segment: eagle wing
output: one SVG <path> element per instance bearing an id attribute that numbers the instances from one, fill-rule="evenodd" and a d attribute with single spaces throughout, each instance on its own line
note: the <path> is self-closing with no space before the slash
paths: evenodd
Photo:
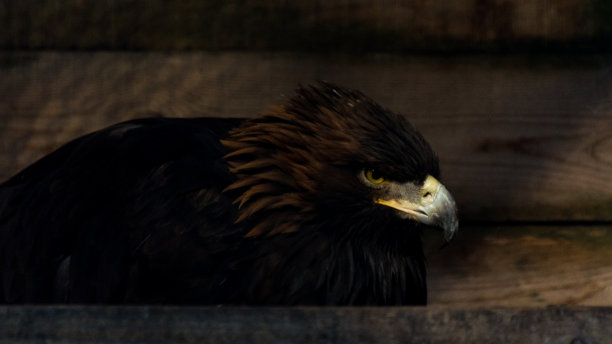
<path id="1" fill-rule="evenodd" d="M 175 274 L 190 274 L 198 261 L 205 261 L 216 250 L 226 250 L 223 244 L 236 234 L 233 224 L 236 217 L 235 208 L 221 191 L 235 179 L 222 158 L 228 152 L 219 141 L 242 120 L 211 118 L 189 119 L 150 118 L 124 122 L 79 138 L 63 146 L 0 185 L 0 301 L 4 303 L 27 302 L 115 302 L 136 301 L 130 293 L 138 288 L 140 296 L 154 301 L 156 293 L 165 294 L 160 289 L 170 289 L 178 286 L 155 283 L 155 275 L 147 272 L 155 270 L 157 275 L 181 265 L 185 271 L 171 271 Z M 199 264 L 199 275 L 208 278 L 202 270 L 207 268 Z"/>

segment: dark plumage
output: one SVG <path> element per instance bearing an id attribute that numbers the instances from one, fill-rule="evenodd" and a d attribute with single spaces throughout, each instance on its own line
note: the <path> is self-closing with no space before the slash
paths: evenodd
<path id="1" fill-rule="evenodd" d="M 0 301 L 4 303 L 35 303 L 58 302 L 85 303 L 294 304 L 355 305 L 372 304 L 424 304 L 426 300 L 425 266 L 420 237 L 422 224 L 444 228 L 447 241 L 457 229 L 453 198 L 437 181 L 439 170 L 436 155 L 418 132 L 400 115 L 393 114 L 358 92 L 323 83 L 299 90 L 289 104 L 249 120 L 208 118 L 190 119 L 150 118 L 124 122 L 73 140 L 0 185 Z"/>

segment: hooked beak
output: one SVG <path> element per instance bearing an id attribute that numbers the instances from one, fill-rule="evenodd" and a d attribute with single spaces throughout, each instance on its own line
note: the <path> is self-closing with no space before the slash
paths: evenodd
<path id="1" fill-rule="evenodd" d="M 390 197 L 378 198 L 375 202 L 401 211 L 403 216 L 414 220 L 425 225 L 437 227 L 443 230 L 444 240 L 449 243 L 458 229 L 458 223 L 456 203 L 448 190 L 434 177 L 428 175 L 422 187 L 416 187 L 410 183 L 391 185 Z"/>

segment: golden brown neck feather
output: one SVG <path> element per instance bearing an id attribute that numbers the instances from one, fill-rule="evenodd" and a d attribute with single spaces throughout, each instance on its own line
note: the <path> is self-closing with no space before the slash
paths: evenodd
<path id="1" fill-rule="evenodd" d="M 327 161 L 347 158 L 347 151 L 358 149 L 359 145 L 354 138 L 345 133 L 350 132 L 340 126 L 344 122 L 332 120 L 334 116 L 324 116 L 332 119 L 327 124 L 302 118 L 298 115 L 289 113 L 281 106 L 270 113 L 247 121 L 240 127 L 230 132 L 229 138 L 221 142 L 232 151 L 225 156 L 231 171 L 238 179 L 224 191 L 238 191 L 234 203 L 239 207 L 239 216 L 236 222 L 255 219 L 257 223 L 247 236 L 271 235 L 296 231 L 301 224 L 311 218 L 313 209 L 306 195 L 317 192 L 317 179 Z M 343 154 L 334 157 L 333 152 L 338 150 L 342 146 Z"/>

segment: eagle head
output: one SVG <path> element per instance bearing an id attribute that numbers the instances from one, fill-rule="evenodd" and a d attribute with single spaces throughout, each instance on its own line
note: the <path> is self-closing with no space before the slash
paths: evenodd
<path id="1" fill-rule="evenodd" d="M 451 194 L 439 181 L 440 170 L 437 156 L 424 138 L 405 118 L 382 107 L 360 92 L 343 88 L 327 82 L 322 82 L 315 86 L 299 88 L 295 97 L 285 106 L 279 106 L 264 114 L 251 119 L 231 132 L 229 138 L 222 143 L 232 151 L 226 157 L 237 179 L 225 191 L 239 191 L 235 199 L 240 214 L 236 222 L 249 221 L 253 224 L 246 236 L 269 236 L 274 234 L 295 232 L 307 227 L 332 232 L 341 236 L 361 236 L 365 240 L 387 240 L 390 245 L 417 235 L 421 224 L 444 230 L 444 239 L 449 242 L 458 228 L 455 203 Z"/>

